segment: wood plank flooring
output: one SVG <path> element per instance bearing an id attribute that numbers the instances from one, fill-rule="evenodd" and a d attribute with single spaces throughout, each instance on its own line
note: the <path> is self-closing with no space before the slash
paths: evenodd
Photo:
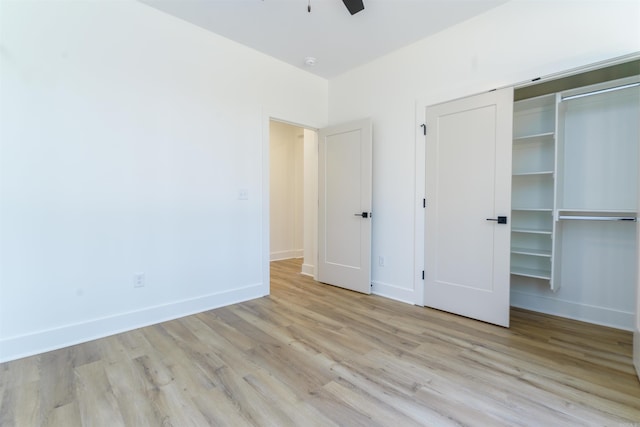
<path id="1" fill-rule="evenodd" d="M 640 384 L 632 368 L 632 333 L 513 309 L 510 330 L 433 310 L 319 284 L 300 274 L 300 261 L 290 260 L 272 263 L 272 287 L 270 296 L 0 365 L 0 426 L 17 426 L 273 426 L 640 426 Z"/>

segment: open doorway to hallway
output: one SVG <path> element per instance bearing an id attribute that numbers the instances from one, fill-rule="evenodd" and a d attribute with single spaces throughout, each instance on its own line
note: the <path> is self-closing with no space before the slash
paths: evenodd
<path id="1" fill-rule="evenodd" d="M 269 249 L 270 261 L 298 258 L 302 260 L 301 273 L 315 277 L 316 273 L 317 235 L 317 170 L 318 154 L 317 131 L 271 119 L 269 128 L 270 206 L 270 245 Z"/>

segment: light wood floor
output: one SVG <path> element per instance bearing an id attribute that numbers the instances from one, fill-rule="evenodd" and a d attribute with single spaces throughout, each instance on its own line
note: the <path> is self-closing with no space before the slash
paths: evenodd
<path id="1" fill-rule="evenodd" d="M 513 309 L 510 330 L 444 313 L 319 284 L 301 275 L 298 260 L 272 263 L 272 292 L 270 296 L 52 352 L 0 365 L 0 426 L 195 426 L 218 425 L 374 426 L 451 425 L 482 426 L 640 426 L 640 384 L 631 365 L 632 341 L 630 333 Z"/>

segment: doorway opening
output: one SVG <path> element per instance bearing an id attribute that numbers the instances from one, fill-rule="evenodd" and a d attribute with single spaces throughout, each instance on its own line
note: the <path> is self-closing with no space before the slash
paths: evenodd
<path id="1" fill-rule="evenodd" d="M 269 293 L 270 273 L 270 260 L 303 256 L 301 273 L 314 277 L 317 281 L 342 287 L 367 294 L 371 292 L 370 270 L 371 252 L 372 128 L 370 119 L 363 119 L 317 130 L 311 130 L 295 125 L 290 129 L 291 123 L 265 116 L 264 137 L 263 176 L 263 194 L 270 195 L 263 198 L 263 273 L 265 288 L 265 295 Z M 278 219 L 278 205 L 288 205 L 295 212 L 297 203 L 295 193 L 292 202 L 281 203 L 278 199 L 277 182 L 284 182 L 286 187 L 296 190 L 295 180 L 300 178 L 299 167 L 278 164 L 278 147 L 272 146 L 271 139 L 277 144 L 277 128 L 290 135 L 287 139 L 294 145 L 302 139 L 303 148 L 302 185 L 303 202 L 302 215 L 302 252 L 299 251 L 300 240 L 295 237 L 300 234 L 300 228 L 295 228 L 297 220 Z M 285 246 L 278 246 L 278 225 L 285 227 Z M 293 146 L 290 157 L 295 157 L 297 149 Z M 285 169 L 284 178 L 275 176 Z M 299 138 L 301 128 L 303 137 Z"/>
<path id="2" fill-rule="evenodd" d="M 301 259 L 301 273 L 312 277 L 316 277 L 317 231 L 317 189 L 318 139 L 316 131 L 270 118 L 269 125 L 269 214 L 270 221 L 269 262 L 289 259 Z"/>

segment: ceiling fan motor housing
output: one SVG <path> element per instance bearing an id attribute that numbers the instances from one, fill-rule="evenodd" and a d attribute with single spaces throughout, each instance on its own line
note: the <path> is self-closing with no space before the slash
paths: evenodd
<path id="1" fill-rule="evenodd" d="M 351 15 L 353 15 L 363 10 L 364 8 L 363 0 L 343 0 L 344 5 L 346 6 Z"/>

